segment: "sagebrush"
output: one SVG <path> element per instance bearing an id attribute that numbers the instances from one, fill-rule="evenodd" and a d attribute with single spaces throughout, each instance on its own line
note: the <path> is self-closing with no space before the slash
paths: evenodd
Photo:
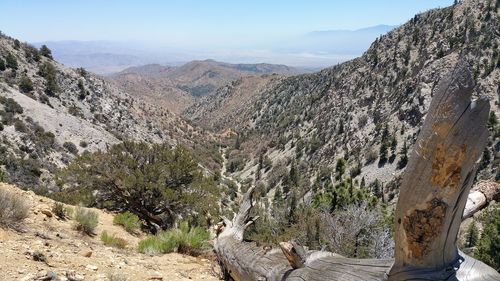
<path id="1" fill-rule="evenodd" d="M 87 209 L 84 208 L 80 206 L 76 206 L 74 216 L 75 224 L 75 228 L 80 231 L 86 234 L 91 236 L 95 234 L 94 231 L 98 224 L 98 214 L 94 211 Z"/>
<path id="2" fill-rule="evenodd" d="M 200 254 L 210 236 L 208 231 L 201 227 L 189 227 L 188 223 L 184 222 L 180 224 L 179 228 L 161 232 L 154 236 L 149 237 L 139 242 L 138 249 L 139 252 L 151 255 L 163 254 L 173 252 L 177 252 L 196 256 Z"/>
<path id="3" fill-rule="evenodd" d="M 8 227 L 17 226 L 21 222 L 28 216 L 29 206 L 27 202 L 21 197 L 13 193 L 6 190 L 0 190 L 0 225 Z"/>

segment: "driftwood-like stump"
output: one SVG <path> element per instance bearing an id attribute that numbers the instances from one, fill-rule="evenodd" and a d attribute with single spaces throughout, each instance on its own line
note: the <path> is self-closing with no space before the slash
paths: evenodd
<path id="1" fill-rule="evenodd" d="M 256 219 L 248 217 L 252 206 L 252 193 L 254 188 L 250 188 L 243 198 L 239 212 L 232 221 L 224 219 L 225 228 L 215 240 L 214 247 L 222 266 L 230 277 L 235 280 L 383 280 L 500 280 L 500 274 L 483 263 L 461 253 L 456 246 L 457 235 L 468 196 L 476 171 L 478 159 L 485 146 L 488 133 L 486 126 L 489 110 L 489 103 L 486 99 L 470 100 L 474 82 L 465 62 L 460 62 L 448 76 L 440 81 L 433 93 L 433 100 L 411 156 L 403 179 L 396 211 L 395 232 L 395 260 L 355 259 L 346 258 L 333 253 L 318 251 L 306 251 L 295 242 L 285 242 L 280 244 L 281 250 L 266 250 L 248 242 L 243 242 L 244 229 Z M 470 207 L 469 217 L 478 208 Z M 477 201 L 478 194 L 474 194 L 472 199 Z"/>

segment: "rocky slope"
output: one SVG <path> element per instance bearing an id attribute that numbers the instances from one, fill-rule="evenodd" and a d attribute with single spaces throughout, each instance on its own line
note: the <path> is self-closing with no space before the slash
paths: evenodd
<path id="1" fill-rule="evenodd" d="M 99 223 L 95 232 L 99 234 L 105 231 L 125 240 L 128 244 L 124 250 L 107 246 L 99 239 L 99 235 L 91 237 L 82 234 L 73 228 L 74 221 L 57 219 L 51 212 L 54 202 L 47 198 L 35 195 L 32 191 L 23 191 L 14 186 L 0 183 L 0 189 L 20 196 L 28 202 L 28 217 L 17 227 L 22 231 L 17 231 L 0 228 L 0 279 L 6 281 L 21 280 L 25 281 L 38 280 L 164 280 L 220 280 L 213 275 L 213 265 L 209 260 L 200 257 L 196 258 L 174 253 L 158 256 L 150 256 L 137 253 L 135 249 L 138 241 L 145 236 L 141 234 L 135 236 L 130 234 L 120 227 L 113 224 L 113 214 L 96 209 L 92 209 L 99 215 Z"/>
<path id="2" fill-rule="evenodd" d="M 121 89 L 132 94 L 137 97 L 143 97 L 150 101 L 159 102 L 171 111 L 175 113 L 180 113 L 186 108 L 194 103 L 197 98 L 215 93 L 217 89 L 243 77 L 258 76 L 265 74 L 270 74 L 291 75 L 300 73 L 303 71 L 283 65 L 263 64 L 232 64 L 219 62 L 212 60 L 205 60 L 203 61 L 192 61 L 178 67 L 163 66 L 155 64 L 129 68 L 108 77 L 109 80 L 113 82 Z"/>
<path id="3" fill-rule="evenodd" d="M 469 63 L 476 82 L 475 96 L 484 95 L 490 97 L 493 114 L 500 116 L 499 106 L 500 80 L 500 35 L 499 1 L 467 0 L 446 8 L 436 9 L 417 15 L 407 23 L 378 38 L 361 57 L 313 74 L 307 74 L 275 80 L 271 80 L 238 106 L 226 107 L 232 99 L 237 100 L 239 93 L 237 87 L 230 86 L 185 111 L 185 116 L 201 124 L 218 130 L 230 128 L 240 133 L 235 148 L 230 154 L 235 165 L 235 175 L 250 182 L 258 177 L 271 198 L 278 187 L 282 186 L 292 166 L 307 180 L 299 185 L 298 192 L 308 198 L 312 195 L 310 187 L 320 173 L 333 176 L 336 163 L 341 158 L 347 162 L 343 178 L 352 177 L 358 185 L 382 188 L 385 200 L 391 201 L 396 196 L 399 176 L 404 170 L 404 157 L 413 144 L 428 108 L 432 91 L 438 80 L 451 69 L 459 59 L 465 59 Z M 500 179 L 499 160 L 499 128 L 492 121 L 490 141 L 481 168 L 480 178 Z M 204 120 L 204 116 L 212 117 L 217 107 L 229 111 L 216 118 Z M 266 157 L 272 161 L 272 168 L 258 169 Z"/>
<path id="4" fill-rule="evenodd" d="M 1 147 L 0 152 L 0 165 L 6 173 L 8 181 L 18 183 L 25 187 L 52 188 L 51 176 L 56 168 L 66 165 L 75 154 L 103 149 L 124 139 L 131 139 L 152 142 L 182 143 L 192 147 L 199 147 L 212 140 L 210 134 L 197 129 L 159 105 L 136 99 L 100 78 L 82 69 L 74 69 L 68 68 L 51 59 L 49 54 L 42 55 L 41 51 L 10 37 L 0 35 L 0 112 L 2 124 L 0 128 Z"/>

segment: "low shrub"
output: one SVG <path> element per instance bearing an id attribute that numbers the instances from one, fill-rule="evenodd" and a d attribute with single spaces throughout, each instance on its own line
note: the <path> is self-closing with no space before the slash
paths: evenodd
<path id="1" fill-rule="evenodd" d="M 140 222 L 138 216 L 132 213 L 127 211 L 128 212 L 121 213 L 115 216 L 113 220 L 113 223 L 117 225 L 121 225 L 126 231 L 133 234 L 137 232 L 140 226 Z"/>
<path id="2" fill-rule="evenodd" d="M 59 202 L 55 202 L 55 203 L 52 208 L 52 213 L 53 213 L 60 219 L 64 220 L 69 217 L 67 212 L 68 208 L 65 207 L 64 204 L 63 204 Z"/>
<path id="3" fill-rule="evenodd" d="M 106 230 L 101 233 L 100 239 L 105 245 L 115 247 L 122 249 L 126 248 L 126 247 L 128 243 L 125 239 L 118 237 L 115 236 L 115 234 L 109 235 Z"/>
<path id="4" fill-rule="evenodd" d="M 76 154 L 75 155 L 78 153 L 78 149 L 74 143 L 70 142 L 65 142 L 63 145 L 63 146 L 66 150 L 72 154 Z"/>
<path id="5" fill-rule="evenodd" d="M 19 88 L 22 92 L 27 93 L 33 91 L 34 87 L 33 88 L 33 83 L 30 78 L 26 75 L 23 75 L 20 79 L 19 84 Z"/>
<path id="6" fill-rule="evenodd" d="M 83 141 L 80 141 L 79 145 L 81 146 L 79 147 L 85 148 L 89 145 L 88 144 L 86 141 L 82 140 Z"/>
<path id="7" fill-rule="evenodd" d="M 14 123 L 14 127 L 17 132 L 25 133 L 28 130 L 25 124 L 22 120 L 18 119 L 16 119 Z"/>
<path id="8" fill-rule="evenodd" d="M 80 231 L 88 235 L 94 235 L 94 231 L 97 226 L 98 222 L 98 214 L 94 211 L 86 209 L 82 208 L 84 207 L 77 206 L 75 210 L 74 217 L 74 218 L 76 222 L 75 226 L 76 230 Z"/>
<path id="9" fill-rule="evenodd" d="M 15 226 L 25 219 L 28 215 L 28 205 L 26 201 L 21 197 L 10 192 L 6 190 L 0 190 L 0 225 L 10 227 Z"/>
<path id="10" fill-rule="evenodd" d="M 200 227 L 189 227 L 187 222 L 183 222 L 178 229 L 173 229 L 161 232 L 154 236 L 149 237 L 139 242 L 138 247 L 139 252 L 151 255 L 163 254 L 173 252 L 177 252 L 196 256 L 200 254 L 210 235 L 208 231 Z"/>

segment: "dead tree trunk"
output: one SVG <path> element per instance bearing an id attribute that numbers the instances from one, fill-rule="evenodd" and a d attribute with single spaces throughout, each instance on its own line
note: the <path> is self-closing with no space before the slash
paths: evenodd
<path id="1" fill-rule="evenodd" d="M 477 167 L 476 163 L 484 148 L 488 132 L 486 126 L 489 110 L 488 100 L 481 99 L 471 102 L 473 83 L 470 72 L 464 62 L 460 62 L 451 73 L 437 85 L 429 111 L 407 167 L 400 190 L 400 194 L 396 210 L 395 235 L 395 260 L 353 259 L 342 257 L 333 253 L 317 251 L 305 251 L 298 243 L 288 242 L 279 244 L 283 253 L 275 250 L 268 251 L 248 242 L 243 242 L 244 229 L 255 220 L 248 216 L 252 207 L 252 187 L 244 197 L 239 212 L 232 221 L 224 218 L 225 228 L 215 240 L 215 250 L 228 275 L 235 280 L 419 280 L 500 280 L 500 274 L 483 263 L 473 259 L 458 251 L 456 244 L 457 235 L 465 206 Z"/>

